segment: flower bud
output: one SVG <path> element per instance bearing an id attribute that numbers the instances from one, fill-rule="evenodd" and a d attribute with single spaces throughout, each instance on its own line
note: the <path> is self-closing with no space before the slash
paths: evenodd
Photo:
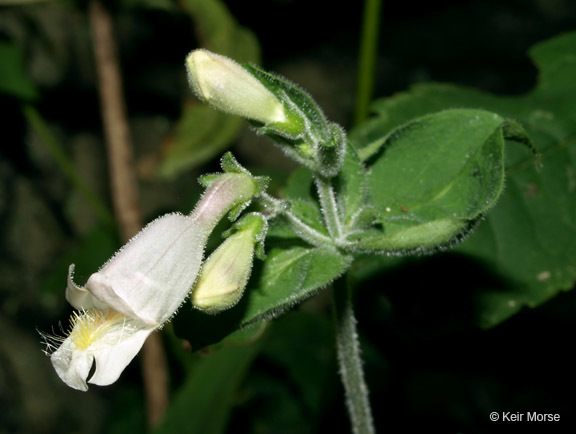
<path id="1" fill-rule="evenodd" d="M 198 97 L 216 109 L 266 124 L 280 122 L 284 122 L 286 118 L 283 105 L 263 84 L 239 64 L 229 58 L 201 49 L 193 51 L 187 56 L 186 63 L 190 85 Z"/>
<path id="2" fill-rule="evenodd" d="M 233 306 L 239 301 L 248 282 L 250 276 L 255 249 L 255 245 L 262 242 L 266 231 L 266 222 L 260 214 L 254 213 L 246 216 L 235 225 L 236 233 L 228 237 L 212 254 L 205 262 L 202 269 L 191 298 L 193 306 L 208 313 L 217 313 Z"/>

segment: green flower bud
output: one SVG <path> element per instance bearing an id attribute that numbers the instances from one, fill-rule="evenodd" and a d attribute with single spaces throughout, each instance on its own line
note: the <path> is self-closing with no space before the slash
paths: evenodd
<path id="1" fill-rule="evenodd" d="M 262 70 L 251 64 L 240 65 L 231 59 L 200 49 L 191 52 L 186 59 L 186 63 L 190 85 L 199 98 L 213 107 L 224 112 L 241 116 L 248 119 L 258 133 L 271 137 L 289 156 L 325 177 L 333 177 L 339 172 L 342 165 L 346 148 L 346 137 L 342 128 L 328 121 L 320 108 L 310 95 L 298 86 L 279 76 Z"/>
<path id="2" fill-rule="evenodd" d="M 283 105 L 263 84 L 239 64 L 229 58 L 201 49 L 192 51 L 187 57 L 186 64 L 190 85 L 199 99 L 222 111 L 267 124 L 286 121 L 286 117 Z"/>
<path id="3" fill-rule="evenodd" d="M 256 244 L 261 247 L 267 228 L 266 220 L 258 213 L 245 215 L 235 226 L 236 232 L 225 240 L 210 256 L 205 262 L 191 296 L 192 305 L 196 308 L 214 314 L 234 306 L 240 299 L 248 282 L 250 276 Z"/>

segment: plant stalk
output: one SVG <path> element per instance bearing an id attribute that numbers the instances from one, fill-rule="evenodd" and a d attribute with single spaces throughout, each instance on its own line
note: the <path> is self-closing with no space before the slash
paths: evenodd
<path id="1" fill-rule="evenodd" d="M 317 175 L 315 180 L 319 197 L 322 212 L 328 232 L 334 241 L 340 242 L 343 236 L 343 231 L 342 224 L 333 186 L 330 180 Z"/>
<path id="2" fill-rule="evenodd" d="M 98 80 L 98 89 L 100 94 L 102 118 L 105 133 L 110 172 L 110 177 L 115 214 L 118 221 L 120 233 L 123 241 L 127 241 L 142 228 L 142 219 L 138 199 L 138 194 L 131 140 L 125 106 L 120 68 L 113 33 L 112 18 L 100 0 L 92 0 L 89 5 L 89 14 Z M 168 385 L 167 362 L 160 333 L 152 333 L 146 341 L 142 350 L 142 369 L 145 387 L 148 426 L 152 428 L 162 419 L 168 404 Z"/>
<path id="3" fill-rule="evenodd" d="M 334 282 L 333 289 L 333 298 L 334 316 L 336 328 L 336 341 L 340 375 L 344 386 L 347 406 L 354 434 L 374 434 L 375 430 L 369 401 L 368 388 L 365 381 L 361 354 L 356 325 L 357 321 L 354 315 L 350 291 L 350 286 L 346 275 Z"/>
<path id="4" fill-rule="evenodd" d="M 260 196 L 260 201 L 264 207 L 269 211 L 265 214 L 267 218 L 272 218 L 282 214 L 290 224 L 295 232 L 305 240 L 315 246 L 320 247 L 329 245 L 333 245 L 333 240 L 309 226 L 290 211 L 289 206 L 283 201 L 264 193 Z"/>
<path id="5" fill-rule="evenodd" d="M 363 18 L 362 32 L 360 46 L 360 51 L 358 67 L 356 106 L 354 124 L 357 125 L 367 118 L 369 111 L 369 107 L 373 92 L 376 61 L 377 55 L 381 5 L 381 0 L 365 0 Z"/>

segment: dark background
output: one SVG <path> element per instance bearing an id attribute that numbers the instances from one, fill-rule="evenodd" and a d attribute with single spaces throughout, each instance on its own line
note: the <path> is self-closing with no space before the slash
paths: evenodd
<path id="1" fill-rule="evenodd" d="M 490 280 L 490 272 L 447 252 L 433 257 L 412 259 L 366 282 L 356 295 L 356 305 L 377 431 L 394 433 L 427 430 L 450 433 L 517 432 L 572 432 L 576 427 L 574 366 L 575 294 L 565 292 L 539 308 L 524 311 L 491 330 L 476 329 L 470 316 L 471 289 Z M 61 292 L 51 289 L 54 271 L 78 242 L 92 233 L 96 217 L 81 203 L 29 129 L 21 113 L 19 100 L 0 95 L 2 143 L 0 147 L 0 327 L 0 433 L 113 432 L 129 427 L 130 433 L 143 430 L 142 390 L 138 364 L 133 362 L 116 385 L 82 394 L 68 389 L 58 381 L 41 349 L 39 331 L 57 330 L 70 312 L 63 297 L 65 275 L 61 275 Z M 383 2 L 375 97 L 386 97 L 423 81 L 451 82 L 499 94 L 523 94 L 536 83 L 536 71 L 526 54 L 531 45 L 576 27 L 576 3 L 566 0 Z M 86 27 L 85 3 L 2 6 L 0 40 L 18 42 L 25 54 L 25 66 L 41 92 L 36 104 L 96 191 L 110 204 L 98 98 Z M 240 23 L 254 31 L 262 46 L 263 67 L 279 72 L 309 90 L 331 118 L 351 129 L 354 109 L 355 75 L 363 2 L 314 2 L 302 0 L 225 2 Z M 197 44 L 193 26 L 186 16 L 141 7 L 135 2 L 110 4 L 115 18 L 128 107 L 137 158 L 154 148 L 180 113 L 182 101 L 190 95 L 185 86 L 183 58 Z M 299 393 L 290 383 L 286 369 L 265 350 L 256 360 L 240 390 L 229 425 L 229 432 L 348 432 L 349 425 L 334 360 L 326 356 L 321 397 L 314 413 L 298 409 Z M 141 201 L 147 221 L 160 213 L 191 204 L 199 191 L 193 178 L 217 167 L 215 161 L 171 181 L 160 183 L 141 178 Z M 232 149 L 247 166 L 270 166 L 282 177 L 293 166 L 278 154 L 252 151 L 253 134 L 244 131 Z M 315 318 L 310 324 L 324 331 L 313 347 L 332 356 L 329 301 L 325 293 L 305 304 L 303 312 Z M 560 413 L 561 423 L 521 424 L 490 423 L 488 416 L 493 411 Z M 283 352 L 299 352 L 306 333 L 286 340 Z M 185 374 L 174 368 L 173 388 Z M 455 271 L 447 277 L 443 271 L 449 267 Z"/>

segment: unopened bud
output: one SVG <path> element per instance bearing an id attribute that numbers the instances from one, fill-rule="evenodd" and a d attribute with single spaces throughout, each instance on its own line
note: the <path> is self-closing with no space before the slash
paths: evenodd
<path id="1" fill-rule="evenodd" d="M 191 299 L 193 306 L 208 313 L 216 313 L 234 306 L 240 299 L 248 282 L 251 272 L 255 249 L 255 245 L 262 242 L 266 231 L 266 223 L 261 215 L 254 213 L 246 216 L 235 225 L 237 232 L 227 238 L 211 255 L 204 264 L 198 280 L 192 293 Z"/>
<path id="2" fill-rule="evenodd" d="M 267 124 L 271 123 L 284 122 L 286 118 L 283 105 L 261 82 L 239 64 L 229 58 L 201 49 L 192 51 L 187 57 L 186 64 L 190 85 L 198 97 L 215 108 L 222 111 Z"/>

